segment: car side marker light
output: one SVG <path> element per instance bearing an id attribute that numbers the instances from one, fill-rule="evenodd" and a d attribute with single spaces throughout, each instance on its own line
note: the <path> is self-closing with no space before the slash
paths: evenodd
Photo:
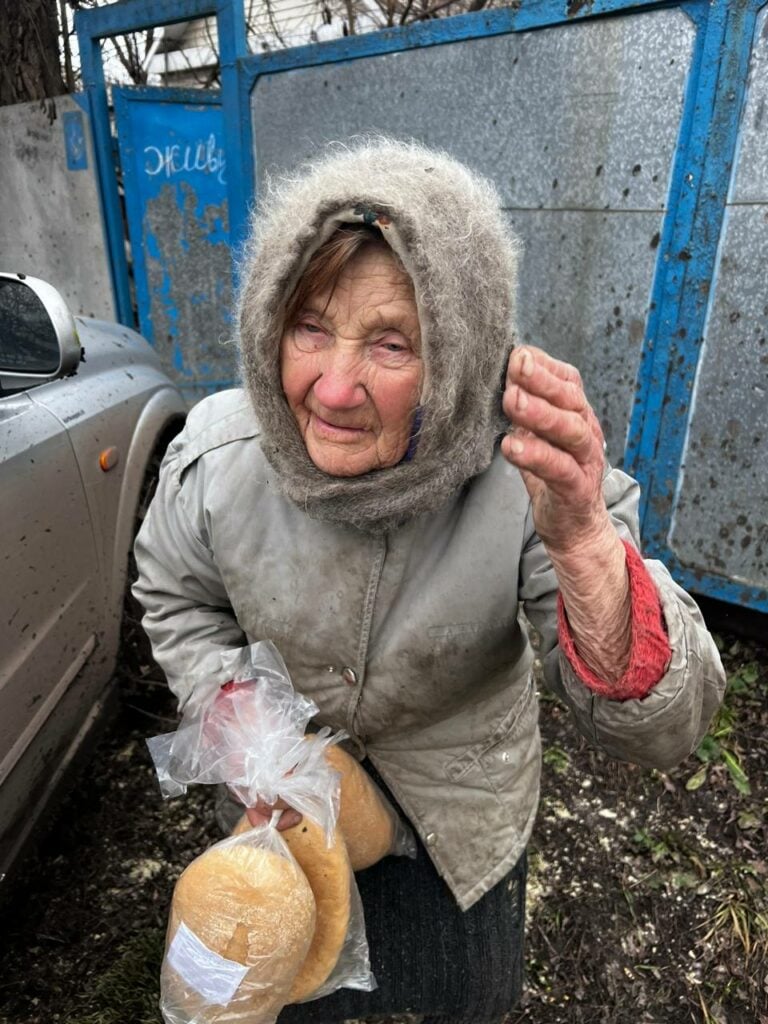
<path id="1" fill-rule="evenodd" d="M 107 472 L 116 466 L 119 461 L 119 454 L 116 447 L 109 447 L 101 452 L 99 456 L 99 464 L 102 471 Z"/>

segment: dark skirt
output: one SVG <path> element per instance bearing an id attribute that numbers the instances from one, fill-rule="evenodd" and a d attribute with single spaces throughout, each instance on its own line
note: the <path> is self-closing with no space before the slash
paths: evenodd
<path id="1" fill-rule="evenodd" d="M 522 991 L 526 862 L 524 854 L 514 869 L 465 913 L 460 910 L 446 883 L 439 877 L 425 849 L 419 844 L 417 858 L 389 857 L 355 876 L 364 908 L 372 969 L 379 987 L 371 993 L 342 989 L 324 998 L 285 1008 L 279 1015 L 278 1024 L 333 1024 L 361 1018 L 384 1018 L 406 1013 L 424 1015 L 424 1021 L 458 1024 L 497 1024 L 516 1006 Z M 367 761 L 365 768 L 380 781 Z"/>

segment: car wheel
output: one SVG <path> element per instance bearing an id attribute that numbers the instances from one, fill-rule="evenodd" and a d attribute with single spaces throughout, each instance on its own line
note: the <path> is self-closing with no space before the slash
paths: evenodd
<path id="1" fill-rule="evenodd" d="M 150 642 L 141 624 L 144 609 L 131 592 L 132 583 L 139 577 L 132 544 L 147 514 L 158 484 L 160 466 L 168 444 L 181 427 L 180 423 L 177 428 L 165 434 L 153 453 L 147 466 L 139 496 L 133 528 L 131 546 L 129 550 L 125 593 L 123 601 L 120 643 L 116 673 L 123 693 L 143 684 L 151 682 L 164 683 L 164 677 L 161 669 L 154 660 Z"/>

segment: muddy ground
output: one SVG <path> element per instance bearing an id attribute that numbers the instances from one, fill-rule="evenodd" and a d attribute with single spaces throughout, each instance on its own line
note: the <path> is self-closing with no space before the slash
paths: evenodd
<path id="1" fill-rule="evenodd" d="M 508 1024 L 689 1024 L 768 1024 L 768 648 L 726 634 L 717 636 L 730 677 L 728 699 L 698 753 L 669 775 L 613 763 L 587 747 L 570 725 L 568 712 L 554 699 L 542 700 L 544 771 L 541 807 L 531 846 L 526 996 Z M 65 801 L 50 836 L 18 882 L 16 898 L 4 909 L 0 956 L 0 1024 L 158 1024 L 158 977 L 166 915 L 173 884 L 186 863 L 217 837 L 211 792 L 200 786 L 180 801 L 161 801 L 144 742 L 147 736 L 173 728 L 173 706 L 163 686 L 152 681 L 152 669 L 134 668 L 122 682 L 123 709 L 76 791 Z"/>

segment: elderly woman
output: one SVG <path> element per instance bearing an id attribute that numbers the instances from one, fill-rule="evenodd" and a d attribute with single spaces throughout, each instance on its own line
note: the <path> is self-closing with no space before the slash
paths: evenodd
<path id="1" fill-rule="evenodd" d="M 533 347 L 514 347 L 518 246 L 503 224 L 494 188 L 449 157 L 407 144 L 379 141 L 332 153 L 273 191 L 256 217 L 239 309 L 244 389 L 217 394 L 198 404 L 166 456 L 156 497 L 137 542 L 138 595 L 156 656 L 182 706 L 190 697 L 190 672 L 205 654 L 266 638 L 277 643 L 297 687 L 321 708 L 318 723 L 347 731 L 354 750 L 383 783 L 422 841 L 417 861 L 387 860 L 359 876 L 378 992 L 344 992 L 285 1012 L 285 1021 L 327 1021 L 401 1011 L 424 1013 L 427 1020 L 492 1021 L 501 1019 L 519 996 L 525 853 L 538 803 L 540 752 L 531 645 L 519 621 L 521 607 L 535 631 L 545 680 L 570 709 L 577 729 L 610 756 L 664 769 L 695 748 L 722 694 L 723 676 L 717 653 L 695 605 L 658 562 L 644 562 L 638 551 L 637 484 L 605 464 L 602 432 L 574 368 Z"/>

